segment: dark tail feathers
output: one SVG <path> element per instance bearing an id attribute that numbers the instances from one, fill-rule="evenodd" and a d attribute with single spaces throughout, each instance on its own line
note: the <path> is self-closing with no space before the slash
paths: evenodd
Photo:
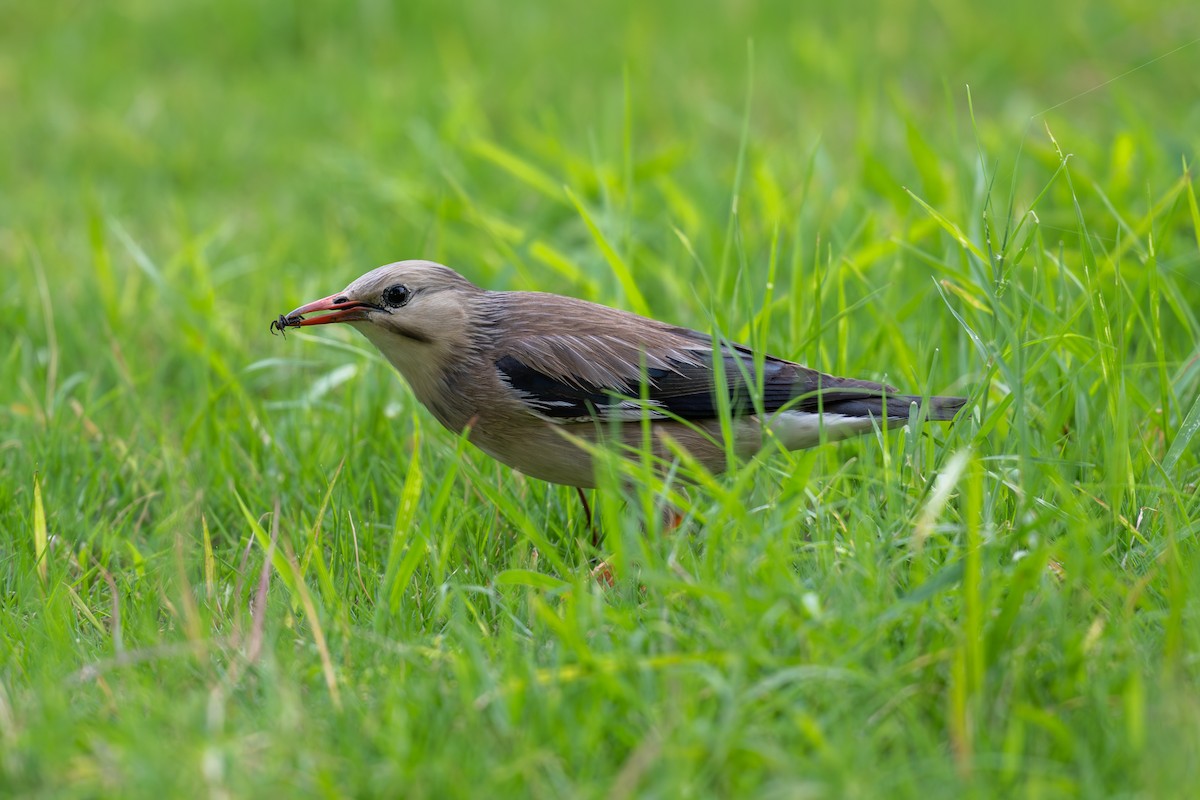
<path id="1" fill-rule="evenodd" d="M 862 396 L 824 402 L 824 412 L 858 417 L 873 416 L 879 418 L 885 417 L 885 397 L 866 395 Z M 932 396 L 928 398 L 927 417 L 928 421 L 952 421 L 967 402 L 967 397 Z M 920 396 L 908 395 L 887 395 L 886 400 L 886 417 L 891 420 L 907 420 L 909 415 L 909 406 L 914 403 L 921 404 L 926 400 Z"/>

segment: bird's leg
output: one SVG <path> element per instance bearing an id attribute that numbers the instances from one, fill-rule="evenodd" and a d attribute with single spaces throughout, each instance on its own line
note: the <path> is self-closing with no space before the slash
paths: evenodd
<path id="1" fill-rule="evenodd" d="M 616 585 L 615 576 L 610 564 L 606 561 L 601 560 L 591 571 L 590 574 L 591 578 L 604 587 L 611 589 Z"/>
<path id="2" fill-rule="evenodd" d="M 682 526 L 685 516 L 683 509 L 675 505 L 664 496 L 659 507 L 660 521 L 662 525 L 662 534 L 667 535 L 672 534 Z M 681 487 L 677 490 L 684 500 L 688 502 L 688 494 L 685 488 Z"/>
<path id="3" fill-rule="evenodd" d="M 685 515 L 682 509 L 663 499 L 658 507 L 661 526 L 661 533 L 665 536 L 670 536 L 681 528 L 685 519 Z M 591 577 L 599 584 L 608 588 L 613 588 L 616 584 L 616 576 L 608 561 L 597 556 L 592 560 L 594 565 L 590 573 Z M 578 492 L 592 526 L 592 540 L 593 546 L 599 549 L 600 537 L 585 496 L 583 490 L 577 487 Z M 687 491 L 680 489 L 680 493 L 687 499 Z M 650 526 L 647 521 L 643 526 L 643 532 Z"/>
<path id="4" fill-rule="evenodd" d="M 578 495 L 585 512 L 590 530 L 592 547 L 598 551 L 601 543 L 601 535 L 583 487 L 576 487 Z M 599 583 L 609 588 L 615 587 L 615 578 L 611 567 L 607 561 L 597 556 L 594 561 L 595 565 L 591 571 L 591 577 Z"/>
<path id="5" fill-rule="evenodd" d="M 680 528 L 684 520 L 684 515 L 679 509 L 672 505 L 668 504 L 661 509 L 662 517 L 663 531 L 664 535 L 670 535 Z"/>
<path id="6" fill-rule="evenodd" d="M 599 549 L 601 538 L 593 513 L 583 488 L 576 486 L 577 492 L 584 510 L 590 532 L 592 547 Z"/>

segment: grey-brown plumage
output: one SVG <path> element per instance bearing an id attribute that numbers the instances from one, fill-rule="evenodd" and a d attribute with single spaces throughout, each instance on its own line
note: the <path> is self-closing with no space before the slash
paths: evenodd
<path id="1" fill-rule="evenodd" d="M 404 377 L 420 402 L 447 428 L 457 433 L 469 428 L 469 440 L 498 460 L 535 478 L 580 487 L 595 486 L 591 457 L 571 439 L 594 441 L 616 437 L 635 447 L 642 441 L 641 425 L 619 423 L 650 418 L 657 455 L 666 456 L 665 436 L 673 439 L 713 472 L 726 468 L 726 454 L 719 421 L 721 404 L 729 403 L 735 452 L 744 458 L 754 454 L 772 437 L 792 450 L 908 421 L 910 404 L 925 402 L 928 420 L 950 421 L 966 402 L 964 397 L 912 397 L 880 383 L 831 376 L 782 359 L 766 356 L 757 370 L 753 354 L 741 345 L 721 344 L 718 359 L 711 336 L 575 298 L 535 292 L 495 292 L 481 289 L 447 267 L 427 261 L 403 261 L 369 271 L 339 293 L 304 305 L 272 323 L 272 330 L 345 321 L 366 336 Z"/>

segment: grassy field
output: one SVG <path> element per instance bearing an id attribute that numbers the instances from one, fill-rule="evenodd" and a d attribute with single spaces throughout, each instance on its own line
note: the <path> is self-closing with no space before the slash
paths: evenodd
<path id="1" fill-rule="evenodd" d="M 0 45 L 0 627 L 0 795 L 63 797 L 1187 797 L 1200 781 L 1200 456 L 1200 211 L 1191 167 L 1200 154 L 1200 8 L 1154 2 L 796 4 L 540 3 L 123 1 L 5 3 Z M 886 380 L 914 392 L 970 395 L 969 417 L 915 436 L 906 428 L 801 453 L 773 453 L 692 489 L 684 527 L 664 535 L 652 509 L 662 482 L 594 497 L 607 539 L 597 554 L 574 492 L 515 475 L 438 426 L 362 338 L 333 328 L 271 338 L 269 319 L 391 260 L 439 259 L 486 287 L 557 290 L 713 331 L 839 374 Z M 588 578 L 595 556 L 615 565 L 613 589 Z"/>

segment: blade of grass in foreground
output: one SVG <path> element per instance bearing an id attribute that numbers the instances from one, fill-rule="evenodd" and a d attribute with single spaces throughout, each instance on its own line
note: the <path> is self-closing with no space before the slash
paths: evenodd
<path id="1" fill-rule="evenodd" d="M 35 472 L 33 486 L 33 512 L 32 525 L 35 550 L 35 560 L 37 572 L 43 588 L 46 587 L 48 576 L 47 552 L 48 548 L 48 536 L 45 512 L 39 478 Z"/>
<path id="2" fill-rule="evenodd" d="M 650 315 L 650 309 L 640 289 L 627 262 L 613 247 L 599 227 L 588 209 L 569 187 L 563 187 L 605 258 L 610 268 L 617 279 L 633 311 L 642 315 Z"/>
<path id="3" fill-rule="evenodd" d="M 386 572 L 381 588 L 381 602 L 376 619 L 377 626 L 388 616 L 400 613 L 401 600 L 424 549 L 422 543 L 418 542 L 415 523 L 416 511 L 424 481 L 420 453 L 421 434 L 419 420 L 414 416 L 411 454 L 394 523 L 392 540 L 389 546 Z"/>
<path id="4" fill-rule="evenodd" d="M 1174 477 L 1173 473 L 1180 459 L 1186 451 L 1192 439 L 1200 429 L 1200 394 L 1198 394 L 1180 428 L 1163 462 L 1163 469 L 1169 476 Z"/>

